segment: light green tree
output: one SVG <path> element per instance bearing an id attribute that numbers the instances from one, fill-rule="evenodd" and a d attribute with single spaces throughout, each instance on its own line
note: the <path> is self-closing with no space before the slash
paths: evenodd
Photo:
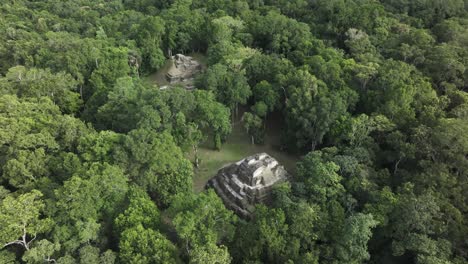
<path id="1" fill-rule="evenodd" d="M 120 252 L 119 256 L 120 260 L 126 263 L 139 264 L 161 263 L 166 264 L 175 263 L 175 246 L 159 232 L 152 229 L 146 229 L 140 224 L 122 232 L 119 244 Z"/>
<path id="2" fill-rule="evenodd" d="M 43 218 L 42 215 L 45 205 L 41 199 L 42 193 L 36 190 L 32 190 L 31 192 L 22 194 L 17 197 L 10 195 L 3 199 L 0 205 L 0 226 L 2 226 L 0 233 L 0 243 L 3 248 L 13 245 L 17 245 L 28 251 L 31 249 L 32 243 L 37 237 L 37 236 L 50 230 L 53 224 L 52 220 L 49 218 Z"/>

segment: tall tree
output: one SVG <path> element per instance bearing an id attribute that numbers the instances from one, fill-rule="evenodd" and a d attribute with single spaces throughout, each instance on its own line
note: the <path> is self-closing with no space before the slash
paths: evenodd
<path id="1" fill-rule="evenodd" d="M 337 118 L 344 114 L 347 108 L 346 102 L 341 97 L 338 93 L 332 93 L 325 84 L 307 71 L 303 69 L 300 69 L 295 72 L 291 72 L 285 76 L 281 77 L 281 84 L 286 91 L 287 95 L 285 113 L 288 134 L 291 138 L 287 139 L 290 143 L 295 142 L 290 148 L 297 148 L 301 149 L 305 148 L 313 150 L 322 142 L 323 138 Z"/>
<path id="2" fill-rule="evenodd" d="M 124 143 L 125 157 L 120 161 L 120 165 L 126 170 L 132 180 L 149 192 L 162 206 L 168 206 L 173 196 L 179 193 L 186 193 L 190 191 L 192 187 L 192 165 L 183 155 L 179 147 L 174 143 L 173 138 L 168 132 L 158 133 L 145 129 L 138 129 L 130 132 L 126 138 Z"/>

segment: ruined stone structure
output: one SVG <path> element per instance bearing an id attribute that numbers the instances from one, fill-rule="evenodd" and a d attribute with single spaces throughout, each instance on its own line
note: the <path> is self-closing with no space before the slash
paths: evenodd
<path id="1" fill-rule="evenodd" d="M 187 88 L 191 88 L 193 86 L 192 83 L 195 75 L 201 71 L 202 67 L 200 63 L 189 56 L 187 56 L 180 54 L 176 54 L 178 55 L 172 56 L 172 64 L 169 70 L 166 75 L 167 80 L 170 84 L 185 83 Z"/>
<path id="2" fill-rule="evenodd" d="M 277 161 L 266 153 L 260 153 L 246 158 L 237 162 L 224 167 L 219 170 L 217 175 L 207 183 L 207 187 L 212 187 L 222 199 L 227 207 L 234 211 L 239 215 L 243 217 L 249 217 L 253 210 L 255 204 L 261 202 L 263 203 L 268 202 L 271 191 L 274 185 L 278 183 L 283 182 L 288 179 L 288 174 L 284 167 L 279 165 Z"/>

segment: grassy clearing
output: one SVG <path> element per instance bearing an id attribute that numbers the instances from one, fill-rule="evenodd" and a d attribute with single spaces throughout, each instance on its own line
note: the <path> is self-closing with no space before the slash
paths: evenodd
<path id="1" fill-rule="evenodd" d="M 285 153 L 279 150 L 279 137 L 281 127 L 272 119 L 268 120 L 269 125 L 267 130 L 268 132 L 265 140 L 265 144 L 261 145 L 251 145 L 250 138 L 246 133 L 240 120 L 233 125 L 233 130 L 226 143 L 222 146 L 222 150 L 220 151 L 213 150 L 213 144 L 210 139 L 199 149 L 199 155 L 201 159 L 201 163 L 199 168 L 195 169 L 194 179 L 193 180 L 195 193 L 202 191 L 207 181 L 216 174 L 219 169 L 225 165 L 234 162 L 251 155 L 258 153 L 265 152 L 278 160 L 290 173 L 294 174 L 295 164 L 299 159 L 299 157 Z"/>
<path id="2" fill-rule="evenodd" d="M 233 126 L 233 131 L 224 144 L 221 151 L 214 150 L 212 139 L 208 138 L 206 142 L 199 148 L 200 167 L 195 169 L 193 183 L 193 187 L 196 192 L 202 191 L 207 181 L 216 174 L 219 169 L 225 165 L 242 159 L 248 156 L 258 153 L 265 152 L 278 160 L 290 173 L 294 174 L 295 164 L 299 159 L 299 157 L 282 152 L 279 148 L 280 142 L 280 136 L 282 127 L 278 118 L 271 115 L 267 121 L 267 133 L 264 145 L 252 145 L 249 137 L 243 128 L 243 125 L 238 119 Z M 165 76 L 171 65 L 170 60 L 167 60 L 163 67 L 156 72 L 143 78 L 145 82 L 160 86 L 169 85 Z M 188 55 L 193 57 L 202 64 L 205 69 L 207 64 L 207 59 L 205 55 L 200 53 L 192 53 Z M 186 155 L 193 161 L 193 152 Z"/>

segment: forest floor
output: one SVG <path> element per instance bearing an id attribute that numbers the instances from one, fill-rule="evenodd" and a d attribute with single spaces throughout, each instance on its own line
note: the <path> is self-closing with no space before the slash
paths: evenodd
<path id="1" fill-rule="evenodd" d="M 280 164 L 284 165 L 287 171 L 294 175 L 296 162 L 299 161 L 299 156 L 292 155 L 280 150 L 280 142 L 281 126 L 278 121 L 279 118 L 273 116 L 267 119 L 267 132 L 264 144 L 260 145 L 252 145 L 250 137 L 246 132 L 241 121 L 236 121 L 233 125 L 232 133 L 228 137 L 227 141 L 223 144 L 220 151 L 214 150 L 212 138 L 208 138 L 206 142 L 199 148 L 199 157 L 201 161 L 199 168 L 195 168 L 193 182 L 194 192 L 199 192 L 203 190 L 205 185 L 209 179 L 216 175 L 217 171 L 222 167 L 230 163 L 238 161 L 248 156 L 258 153 L 266 152 L 271 156 L 277 159 Z"/>

